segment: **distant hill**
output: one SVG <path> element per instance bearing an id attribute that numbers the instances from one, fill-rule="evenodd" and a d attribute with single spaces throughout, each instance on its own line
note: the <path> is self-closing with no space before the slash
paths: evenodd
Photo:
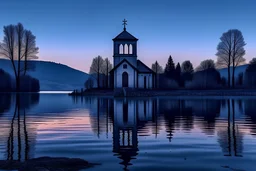
<path id="1" fill-rule="evenodd" d="M 40 61 L 29 61 L 33 63 L 36 67 L 35 71 L 32 71 L 28 72 L 29 75 L 40 80 L 40 87 L 41 91 L 63 91 L 67 90 L 68 91 L 76 89 L 80 89 L 84 86 L 84 82 L 89 78 L 88 74 L 78 70 L 72 68 L 65 65 L 52 62 Z M 2 69 L 9 73 L 9 74 L 14 75 L 10 61 L 5 59 L 0 59 L 0 69 Z"/>
<path id="2" fill-rule="evenodd" d="M 239 77 L 237 76 L 241 73 L 245 73 L 246 69 L 248 65 L 249 64 L 244 64 L 246 65 L 237 66 L 235 70 L 235 77 Z M 226 68 L 222 68 L 224 69 L 219 69 L 219 70 L 221 77 L 223 77 L 227 78 L 228 76 L 228 69 Z M 233 70 L 232 66 L 230 70 L 231 74 L 231 78 L 232 76 L 232 68 Z"/>

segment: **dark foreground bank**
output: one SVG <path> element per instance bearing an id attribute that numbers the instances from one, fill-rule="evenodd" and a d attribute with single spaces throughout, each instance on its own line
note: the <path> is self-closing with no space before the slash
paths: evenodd
<path id="1" fill-rule="evenodd" d="M 150 90 L 138 89 L 134 89 L 122 88 L 124 89 L 108 90 L 99 89 L 87 90 L 82 92 L 74 91 L 68 95 L 75 96 L 103 96 L 124 97 L 145 97 L 164 96 L 256 96 L 256 89 L 251 89 L 247 90 L 243 89 L 230 89 L 210 90 Z"/>
<path id="2" fill-rule="evenodd" d="M 23 162 L 16 160 L 0 160 L 0 169 L 9 170 L 28 171 L 76 171 L 83 169 L 85 169 L 93 166 L 93 165 L 82 159 L 74 158 L 57 158 L 45 157 L 41 157 L 39 158 L 31 159 L 24 162 Z"/>

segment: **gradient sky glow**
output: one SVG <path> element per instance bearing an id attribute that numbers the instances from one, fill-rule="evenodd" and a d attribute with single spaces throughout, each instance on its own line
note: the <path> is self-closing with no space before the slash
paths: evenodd
<path id="1" fill-rule="evenodd" d="M 0 4 L 0 27 L 10 24 L 15 24 L 20 21 L 26 28 L 31 30 L 37 37 L 37 44 L 40 49 L 39 60 L 53 61 L 58 63 L 62 63 L 88 73 L 92 58 L 98 55 L 112 59 L 112 39 L 123 30 L 122 21 L 125 17 L 128 20 L 127 31 L 139 39 L 138 46 L 138 58 L 149 66 L 157 59 L 161 65 L 165 66 L 169 55 L 172 55 L 175 63 L 190 60 L 196 67 L 202 60 L 210 58 L 216 60 L 216 47 L 223 32 L 231 28 L 240 29 L 243 33 L 246 43 L 246 57 L 247 61 L 256 56 L 256 0 L 130 0 L 126 1 L 116 0 L 11 0 L 3 0 Z M 0 40 L 3 40 L 3 32 L 0 30 Z"/>

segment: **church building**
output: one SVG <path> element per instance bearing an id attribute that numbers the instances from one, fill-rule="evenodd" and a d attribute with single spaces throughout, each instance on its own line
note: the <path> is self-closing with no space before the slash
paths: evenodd
<path id="1" fill-rule="evenodd" d="M 125 19 L 123 22 L 124 28 L 122 32 L 113 39 L 113 64 L 114 68 L 110 71 L 111 79 L 111 83 L 113 88 L 120 88 L 125 87 L 129 88 L 152 89 L 154 86 L 155 73 L 141 61 L 137 59 L 137 43 L 138 39 L 128 32 L 127 32 L 126 28 L 127 22 Z"/>

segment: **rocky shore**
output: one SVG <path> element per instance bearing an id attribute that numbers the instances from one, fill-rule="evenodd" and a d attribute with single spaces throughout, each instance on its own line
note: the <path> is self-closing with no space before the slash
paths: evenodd
<path id="1" fill-rule="evenodd" d="M 30 171 L 79 171 L 79 170 L 88 168 L 93 166 L 93 165 L 82 159 L 76 158 L 61 158 L 43 157 L 39 157 L 41 158 L 36 158 L 28 160 L 23 162 L 15 160 L 0 160 L 0 169 L 7 170 Z"/>

